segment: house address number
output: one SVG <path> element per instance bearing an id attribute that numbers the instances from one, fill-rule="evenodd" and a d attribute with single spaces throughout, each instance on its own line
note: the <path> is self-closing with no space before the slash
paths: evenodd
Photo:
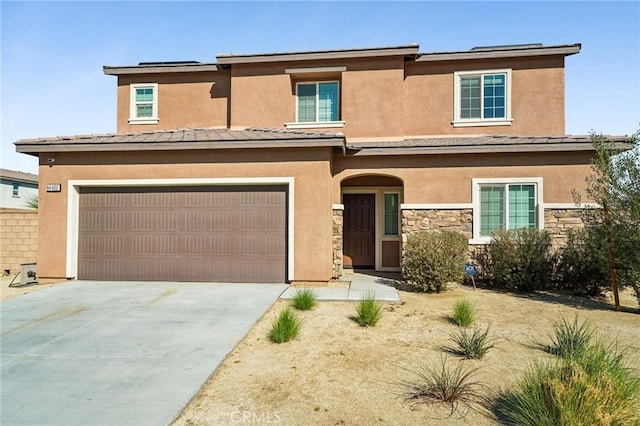
<path id="1" fill-rule="evenodd" d="M 61 184 L 57 183 L 53 184 L 47 184 L 46 187 L 46 192 L 61 192 Z"/>

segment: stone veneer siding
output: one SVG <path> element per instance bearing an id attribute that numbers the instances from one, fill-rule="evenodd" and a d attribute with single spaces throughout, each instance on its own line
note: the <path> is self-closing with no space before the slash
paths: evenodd
<path id="1" fill-rule="evenodd" d="M 333 254 L 332 277 L 335 278 L 339 278 L 343 272 L 343 210 L 337 209 L 333 209 L 333 218 L 332 223 L 333 231 L 332 244 Z"/>
<path id="2" fill-rule="evenodd" d="M 448 230 L 460 232 L 470 240 L 472 237 L 472 222 L 473 218 L 472 209 L 444 210 L 431 209 L 427 210 L 402 210 L 402 242 L 406 243 L 409 234 L 425 230 Z"/>
<path id="3" fill-rule="evenodd" d="M 583 212 L 582 209 L 545 209 L 544 214 L 544 228 L 550 235 L 552 239 L 552 246 L 556 249 L 565 246 L 568 238 L 568 231 L 572 229 L 580 229 L 584 228 Z"/>
<path id="4" fill-rule="evenodd" d="M 24 263 L 36 263 L 36 258 L 37 246 L 38 210 L 14 209 L 0 209 L 0 232 L 1 272 L 9 271 L 12 276 L 20 271 L 20 265 Z"/>

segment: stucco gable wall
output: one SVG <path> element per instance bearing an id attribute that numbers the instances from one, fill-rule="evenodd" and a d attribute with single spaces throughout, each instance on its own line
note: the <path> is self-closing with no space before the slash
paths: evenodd
<path id="1" fill-rule="evenodd" d="M 138 75 L 123 75 L 118 77 L 117 112 L 117 133 L 123 133 L 194 127 L 226 127 L 228 123 L 228 114 L 230 98 L 230 72 L 226 71 L 211 72 L 183 73 Z M 158 115 L 160 121 L 156 124 L 132 125 L 128 123 L 130 116 L 130 86 L 134 83 L 158 83 Z"/>
<path id="2" fill-rule="evenodd" d="M 404 135 L 484 134 L 553 135 L 561 135 L 565 133 L 564 102 L 564 58 L 560 56 L 553 57 L 534 57 L 528 58 L 406 63 L 404 90 Z M 512 69 L 511 115 L 513 119 L 511 126 L 471 127 L 456 127 L 452 125 L 454 106 L 454 72 L 500 69 Z"/>

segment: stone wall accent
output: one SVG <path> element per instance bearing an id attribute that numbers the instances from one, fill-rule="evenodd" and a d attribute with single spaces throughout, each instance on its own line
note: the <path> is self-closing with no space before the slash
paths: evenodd
<path id="1" fill-rule="evenodd" d="M 472 209 L 444 210 L 431 209 L 427 210 L 402 210 L 402 242 L 406 243 L 409 234 L 425 230 L 449 230 L 462 233 L 468 239 L 472 239 L 472 222 L 473 218 Z"/>
<path id="2" fill-rule="evenodd" d="M 332 277 L 335 279 L 339 278 L 343 272 L 343 210 L 339 209 L 334 209 L 333 212 L 333 221 L 332 219 L 333 235 L 332 240 L 333 254 Z"/>
<path id="3" fill-rule="evenodd" d="M 7 271 L 13 275 L 20 271 L 20 265 L 24 263 L 35 263 L 37 250 L 38 218 L 37 210 L 15 209 L 0 209 L 0 251 L 1 255 L 0 266 L 0 270 L 3 274 Z"/>
<path id="4" fill-rule="evenodd" d="M 552 239 L 552 244 L 553 248 L 565 247 L 568 236 L 568 231 L 571 229 L 580 229 L 584 228 L 584 222 L 581 209 L 545 209 L 544 214 L 544 228 L 550 235 Z"/>

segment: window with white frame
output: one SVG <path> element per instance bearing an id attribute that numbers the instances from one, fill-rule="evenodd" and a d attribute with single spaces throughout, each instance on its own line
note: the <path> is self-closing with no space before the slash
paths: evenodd
<path id="1" fill-rule="evenodd" d="M 506 179 L 502 181 L 486 179 L 474 179 L 474 204 L 474 239 L 489 241 L 493 232 L 500 230 L 512 230 L 522 228 L 542 228 L 541 206 L 542 178 L 532 178 L 523 180 L 513 179 Z"/>
<path id="2" fill-rule="evenodd" d="M 20 185 L 17 183 L 13 183 L 12 186 L 12 196 L 15 197 L 19 197 L 19 191 Z"/>
<path id="3" fill-rule="evenodd" d="M 454 72 L 454 118 L 453 123 L 455 127 L 470 126 L 507 125 L 511 124 L 511 69 L 502 70 Z"/>
<path id="4" fill-rule="evenodd" d="M 327 81 L 323 82 L 305 82 L 296 84 L 296 123 L 312 123 L 335 122 L 339 120 L 339 83 L 336 81 Z"/>
<path id="5" fill-rule="evenodd" d="M 158 83 L 149 83 L 147 84 L 131 84 L 130 89 L 131 96 L 130 107 L 130 116 L 129 123 L 134 124 L 154 124 L 158 123 Z"/>
<path id="6" fill-rule="evenodd" d="M 399 236 L 399 193 L 384 193 L 384 236 Z"/>

